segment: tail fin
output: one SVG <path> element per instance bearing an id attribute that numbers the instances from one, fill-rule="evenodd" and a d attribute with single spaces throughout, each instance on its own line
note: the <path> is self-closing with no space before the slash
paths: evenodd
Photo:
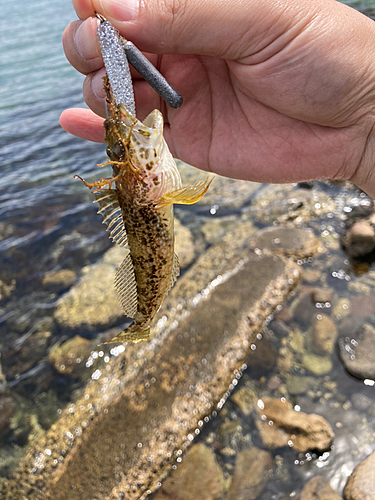
<path id="1" fill-rule="evenodd" d="M 99 345 L 102 345 L 111 343 L 124 342 L 131 342 L 135 343 L 143 341 L 147 341 L 150 334 L 150 327 L 140 331 L 132 331 L 132 325 L 124 330 L 107 342 Z"/>

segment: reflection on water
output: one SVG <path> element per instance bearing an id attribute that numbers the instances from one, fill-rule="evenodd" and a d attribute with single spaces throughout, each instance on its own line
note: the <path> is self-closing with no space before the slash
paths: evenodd
<path id="1" fill-rule="evenodd" d="M 66 62 L 61 49 L 61 32 L 75 14 L 69 3 L 56 0 L 22 1 L 3 4 L 0 25 L 2 71 L 0 91 L 0 158 L 2 175 L 0 181 L 0 330 L 1 352 L 0 387 L 0 474 L 4 478 L 16 467 L 28 446 L 34 446 L 62 413 L 67 404 L 79 397 L 81 389 L 88 380 L 97 380 L 104 371 L 100 363 L 110 364 L 123 352 L 97 349 L 98 334 L 114 334 L 108 329 L 121 323 L 124 318 L 116 316 L 112 324 L 100 323 L 98 304 L 94 325 L 71 328 L 54 314 L 61 298 L 96 264 L 105 272 L 101 258 L 111 246 L 89 192 L 72 179 L 77 172 L 88 180 L 97 175 L 95 164 L 104 160 L 104 147 L 71 137 L 60 129 L 57 118 L 63 109 L 82 104 L 81 89 L 82 79 Z M 251 362 L 236 391 L 199 439 L 214 451 L 227 479 L 232 473 L 238 452 L 252 444 L 262 447 L 253 416 L 246 415 L 239 393 L 244 388 L 259 396 L 288 397 L 305 412 L 322 414 L 333 426 L 336 436 L 333 451 L 320 457 L 286 448 L 271 453 L 278 469 L 264 491 L 264 498 L 277 498 L 298 491 L 307 480 L 321 470 L 337 491 L 342 491 L 346 477 L 357 462 L 373 450 L 374 419 L 373 388 L 349 376 L 341 364 L 337 350 L 330 353 L 330 370 L 321 374 L 309 372 L 309 326 L 317 312 L 333 318 L 341 333 L 350 335 L 365 323 L 375 326 L 374 318 L 365 307 L 363 297 L 369 297 L 367 305 L 371 310 L 375 284 L 373 264 L 367 263 L 365 275 L 358 271 L 362 264 L 350 262 L 337 241 L 344 228 L 344 220 L 356 204 L 360 205 L 364 199 L 353 187 L 338 187 L 318 182 L 309 197 L 283 187 L 270 188 L 226 180 L 201 206 L 177 209 L 183 235 L 184 273 L 188 271 L 201 254 L 223 239 L 226 233 L 241 223 L 249 234 L 257 229 L 288 222 L 307 225 L 320 239 L 326 251 L 312 260 L 300 259 L 303 281 L 297 293 L 267 326 L 252 359 L 259 358 L 254 369 Z M 309 292 L 316 287 L 329 287 L 333 295 L 326 301 L 311 303 Z M 353 301 L 358 314 L 353 314 L 352 322 L 342 319 Z M 368 2 L 351 2 L 357 9 L 375 9 L 375 4 Z M 332 211 L 323 209 L 324 204 L 332 206 Z M 232 422 L 239 423 L 240 432 Z"/>

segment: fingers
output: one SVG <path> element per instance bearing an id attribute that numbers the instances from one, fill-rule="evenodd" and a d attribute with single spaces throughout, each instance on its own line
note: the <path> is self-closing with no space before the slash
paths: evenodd
<path id="1" fill-rule="evenodd" d="M 104 137 L 103 118 L 101 118 L 88 109 L 71 108 L 64 111 L 63 112 L 60 117 L 60 124 L 62 128 L 71 134 L 86 140 L 103 143 L 104 141 Z"/>
<path id="2" fill-rule="evenodd" d="M 299 0 L 289 0 L 286 9 L 285 1 L 263 0 L 146 0 L 73 0 L 73 4 L 79 17 L 86 18 L 96 11 L 103 15 L 127 38 L 137 45 L 141 50 L 156 53 L 192 54 L 216 56 L 231 59 L 237 59 L 249 55 L 249 51 L 257 51 L 262 48 L 261 40 L 275 37 L 275 26 L 279 24 L 281 33 L 287 28 L 286 23 L 301 11 Z"/>

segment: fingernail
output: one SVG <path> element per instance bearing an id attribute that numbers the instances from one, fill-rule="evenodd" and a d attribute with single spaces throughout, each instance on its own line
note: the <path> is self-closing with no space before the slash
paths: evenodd
<path id="1" fill-rule="evenodd" d="M 78 28 L 75 33 L 74 40 L 77 50 L 83 59 L 89 60 L 100 56 L 98 45 L 95 34 L 98 21 L 94 18 L 87 18 Z"/>
<path id="2" fill-rule="evenodd" d="M 105 70 L 103 69 L 99 71 L 92 77 L 91 84 L 92 90 L 96 97 L 100 98 L 98 99 L 103 99 L 105 96 L 104 88 L 103 77 L 105 74 Z"/>
<path id="3" fill-rule="evenodd" d="M 100 13 L 107 17 L 121 21 L 130 21 L 134 19 L 138 11 L 139 5 L 139 0 L 100 0 L 100 2 L 102 9 Z"/>

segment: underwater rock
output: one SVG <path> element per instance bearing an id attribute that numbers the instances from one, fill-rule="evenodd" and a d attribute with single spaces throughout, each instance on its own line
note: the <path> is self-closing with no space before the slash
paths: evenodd
<path id="1" fill-rule="evenodd" d="M 308 481 L 302 490 L 299 496 L 298 495 L 298 500 L 340 500 L 341 496 L 333 490 L 329 483 L 327 479 L 322 476 L 316 476 Z"/>
<path id="2" fill-rule="evenodd" d="M 317 379 L 312 377 L 303 377 L 299 375 L 289 375 L 286 379 L 286 385 L 289 395 L 293 396 L 300 394 L 306 394 L 308 390 L 317 385 L 318 383 Z"/>
<path id="3" fill-rule="evenodd" d="M 312 342 L 314 351 L 318 354 L 322 354 L 326 353 L 331 354 L 333 353 L 338 332 L 335 324 L 329 316 L 325 314 L 321 313 L 315 319 L 313 323 L 312 338 Z"/>
<path id="4" fill-rule="evenodd" d="M 250 241 L 250 246 L 257 249 L 270 252 L 277 255 L 284 255 L 296 259 L 300 259 L 316 255 L 317 252 L 320 245 L 318 238 L 310 231 L 306 229 L 286 227 L 279 227 L 266 228 L 258 231 Z"/>
<path id="5" fill-rule="evenodd" d="M 154 500 L 221 500 L 224 494 L 224 480 L 222 471 L 216 460 L 214 452 L 202 443 L 198 443 L 191 448 L 178 466 L 167 479 L 163 482 L 161 487 L 155 496 Z"/>
<path id="6" fill-rule="evenodd" d="M 271 449 L 287 446 L 293 447 L 302 452 L 318 450 L 319 451 L 324 451 L 330 448 L 334 437 L 334 434 L 330 425 L 322 416 L 315 414 L 307 414 L 299 411 L 295 411 L 290 403 L 283 398 L 279 399 L 264 398 L 259 400 L 257 409 L 259 416 L 256 421 L 256 425 L 261 436 L 264 445 Z M 272 421 L 272 426 L 268 423 Z"/>
<path id="7" fill-rule="evenodd" d="M 86 268 L 85 273 L 76 285 L 71 288 L 58 302 L 57 308 L 54 314 L 54 318 L 61 327 L 66 329 L 83 330 L 101 329 L 111 326 L 124 317 L 114 285 L 114 277 L 117 269 L 123 260 L 127 251 L 117 245 L 108 250 L 98 262 Z"/>
<path id="8" fill-rule="evenodd" d="M 360 294 L 355 296 L 351 298 L 351 309 L 353 314 L 364 317 L 375 313 L 375 296 L 371 294 Z"/>
<path id="9" fill-rule="evenodd" d="M 330 303 L 331 301 L 333 290 L 330 288 L 317 288 L 313 290 L 312 295 L 312 300 L 314 304 L 319 303 Z"/>
<path id="10" fill-rule="evenodd" d="M 247 416 L 251 414 L 251 412 L 255 409 L 257 401 L 258 401 L 258 397 L 254 390 L 249 387 L 245 386 L 240 388 L 232 395 L 231 399 L 234 404 L 238 407 L 243 414 Z"/>
<path id="11" fill-rule="evenodd" d="M 123 498 L 127 500 L 143 500 L 156 489 L 159 482 L 166 476 L 175 460 L 189 447 L 206 422 L 222 407 L 234 384 L 240 377 L 253 342 L 269 316 L 285 299 L 299 280 L 299 265 L 273 256 L 258 257 L 251 255 L 235 265 L 198 295 L 191 287 L 199 284 L 203 271 L 200 258 L 180 279 L 180 285 L 173 288 L 165 304 L 168 311 L 173 303 L 175 312 L 169 321 L 165 311 L 154 328 L 153 337 L 149 342 L 126 346 L 122 351 L 108 345 L 101 348 L 113 358 L 100 367 L 96 366 L 90 381 L 75 402 L 63 410 L 60 417 L 46 434 L 44 440 L 33 447 L 14 473 L 20 475 L 8 481 L 6 490 L 0 488 L 0 494 L 7 500 L 27 495 L 29 500 L 43 499 L 66 500 L 67 490 L 70 500 L 106 500 L 110 498 Z M 222 254 L 211 260 L 209 269 L 212 273 L 213 265 L 229 266 Z M 190 271 L 200 278 L 187 286 L 184 282 Z M 37 489 L 30 485 L 30 477 L 38 480 L 42 486 Z M 43 465 L 30 474 L 36 460 Z M 185 307 L 176 307 L 183 298 Z"/>
<path id="12" fill-rule="evenodd" d="M 8 283 L 0 279 L 0 301 L 1 301 L 11 296 L 12 292 L 15 290 L 16 286 L 16 280 L 13 279 Z"/>
<path id="13" fill-rule="evenodd" d="M 358 378 L 363 379 L 375 379 L 375 329 L 369 324 L 365 324 L 360 330 L 350 336 L 341 337 L 339 341 L 340 353 L 340 358 L 348 372 Z"/>
<path id="14" fill-rule="evenodd" d="M 347 298 L 340 298 L 334 303 L 332 313 L 335 318 L 339 319 L 347 317 L 351 312 L 352 309 L 350 300 Z"/>
<path id="15" fill-rule="evenodd" d="M 345 500 L 375 500 L 375 452 L 374 452 L 358 465 L 354 470 L 348 480 L 344 490 L 344 496 Z"/>
<path id="16" fill-rule="evenodd" d="M 83 361 L 88 357 L 89 351 L 91 345 L 90 341 L 77 335 L 61 344 L 55 344 L 51 349 L 49 353 L 48 360 L 55 368 L 59 373 L 74 376 L 78 376 L 84 367 Z"/>
<path id="17" fill-rule="evenodd" d="M 10 396 L 5 395 L 0 397 L 0 439 L 10 431 L 11 419 L 13 415 L 16 408 L 16 403 L 14 399 Z"/>
<path id="18" fill-rule="evenodd" d="M 372 252 L 375 248 L 375 230 L 369 222 L 364 220 L 360 220 L 355 222 L 346 232 L 343 236 L 341 241 L 344 249 L 349 256 L 355 258 L 364 256 Z"/>
<path id="19" fill-rule="evenodd" d="M 175 217 L 174 221 L 175 239 L 175 251 L 178 256 L 180 265 L 182 269 L 188 266 L 194 260 L 195 254 L 194 242 L 192 234 L 190 230 L 186 227 L 182 225 Z"/>
<path id="20" fill-rule="evenodd" d="M 305 368 L 312 373 L 318 376 L 328 374 L 332 370 L 333 366 L 332 359 L 328 356 L 321 356 L 310 353 L 303 355 L 302 359 L 302 363 Z"/>
<path id="21" fill-rule="evenodd" d="M 72 270 L 66 269 L 61 269 L 61 270 L 49 273 L 44 276 L 42 280 L 42 285 L 55 290 L 57 289 L 62 290 L 69 287 L 73 284 L 77 277 L 76 273 Z"/>
<path id="22" fill-rule="evenodd" d="M 265 451 L 255 447 L 254 448 L 246 449 L 239 452 L 236 459 L 234 473 L 227 497 L 227 500 L 253 500 L 257 498 L 263 490 L 267 483 L 273 472 L 273 464 L 271 454 Z"/>

